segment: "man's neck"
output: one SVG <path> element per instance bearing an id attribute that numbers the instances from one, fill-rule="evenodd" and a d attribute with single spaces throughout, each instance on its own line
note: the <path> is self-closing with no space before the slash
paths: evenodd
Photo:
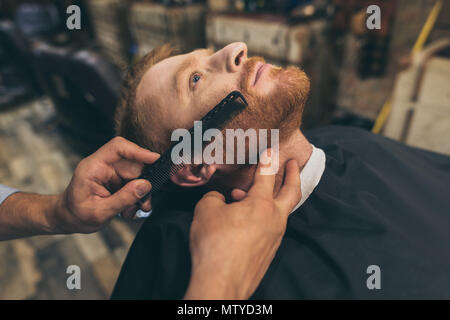
<path id="1" fill-rule="evenodd" d="M 281 187 L 283 180 L 285 172 L 285 166 L 286 162 L 292 159 L 296 160 L 299 166 L 300 171 L 302 170 L 309 159 L 312 153 L 313 148 L 309 141 L 306 138 L 298 128 L 286 141 L 285 141 L 280 144 L 279 155 L 279 168 L 278 172 L 276 176 L 276 180 L 274 189 L 274 193 L 277 194 Z"/>
<path id="2" fill-rule="evenodd" d="M 295 159 L 299 165 L 300 171 L 304 168 L 312 153 L 313 147 L 299 129 L 284 141 L 280 143 L 278 157 L 278 171 L 276 175 L 274 190 L 274 195 L 278 193 L 282 184 L 285 172 L 285 165 L 288 160 Z M 256 166 L 252 166 L 230 173 L 222 173 L 221 177 L 214 181 L 211 185 L 214 188 L 210 190 L 219 190 L 226 194 L 236 188 L 246 191 L 251 187 L 256 168 Z"/>

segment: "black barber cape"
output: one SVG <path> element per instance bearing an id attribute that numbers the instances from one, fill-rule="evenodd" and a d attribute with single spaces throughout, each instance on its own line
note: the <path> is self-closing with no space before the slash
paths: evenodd
<path id="1" fill-rule="evenodd" d="M 353 299 L 450 298 L 450 157 L 406 146 L 393 140 L 358 129 L 334 126 L 312 130 L 305 134 L 311 143 L 324 150 L 326 157 L 326 168 L 317 187 L 303 205 L 290 215 L 285 236 L 276 255 L 262 281 L 251 298 L 258 299 Z M 183 297 L 188 284 L 190 273 L 189 233 L 193 212 L 174 209 L 153 215 L 145 222 L 137 235 L 124 264 L 112 296 L 115 299 L 178 299 Z M 379 266 L 381 289 L 368 289 L 367 280 L 374 272 L 368 266 Z M 178 202 L 179 198 L 172 198 L 171 202 Z"/>

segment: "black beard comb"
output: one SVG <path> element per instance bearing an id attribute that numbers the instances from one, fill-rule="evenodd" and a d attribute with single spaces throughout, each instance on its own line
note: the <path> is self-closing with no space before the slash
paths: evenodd
<path id="1" fill-rule="evenodd" d="M 137 202 L 141 205 L 151 196 L 161 191 L 164 185 L 169 181 L 171 176 L 172 176 L 186 165 L 194 156 L 193 152 L 189 155 L 183 155 L 183 157 L 180 164 L 173 164 L 171 157 L 172 149 L 178 142 L 171 144 L 169 149 L 164 152 L 157 161 L 150 165 L 145 165 L 140 177 L 137 179 L 146 179 L 151 183 L 152 187 L 151 191 Z M 212 109 L 201 119 L 203 132 L 212 128 L 216 128 L 222 130 L 229 121 L 247 107 L 247 102 L 243 96 L 239 91 L 234 91 L 229 94 L 218 104 Z M 192 127 L 186 135 L 188 134 L 193 138 L 194 131 L 194 127 Z"/>

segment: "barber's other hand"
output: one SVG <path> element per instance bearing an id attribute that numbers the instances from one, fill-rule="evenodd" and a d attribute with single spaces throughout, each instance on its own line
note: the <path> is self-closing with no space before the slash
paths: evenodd
<path id="1" fill-rule="evenodd" d="M 223 195 L 214 191 L 208 193 L 197 203 L 190 233 L 190 247 L 192 259 L 192 267 L 191 280 L 184 299 L 248 299 L 256 289 L 267 270 L 280 244 L 286 228 L 288 216 L 298 202 L 301 197 L 301 192 L 298 163 L 294 160 L 287 162 L 284 182 L 278 194 L 274 198 L 273 193 L 275 181 L 275 175 L 262 175 L 260 171 L 263 166 L 259 164 L 252 187 L 241 201 L 227 204 Z"/>
<path id="2" fill-rule="evenodd" d="M 139 176 L 144 165 L 153 163 L 159 158 L 159 154 L 147 150 L 121 137 L 116 137 L 107 143 L 94 153 L 80 162 L 76 168 L 70 184 L 58 200 L 57 209 L 53 218 L 53 224 L 57 226 L 60 233 L 70 233 L 77 232 L 88 233 L 96 231 L 103 227 L 110 219 L 120 213 L 126 218 L 132 218 L 137 210 L 135 203 L 151 190 L 151 185 L 148 181 L 140 179 L 132 180 Z M 142 207 L 146 211 L 151 210 L 149 199 Z"/>

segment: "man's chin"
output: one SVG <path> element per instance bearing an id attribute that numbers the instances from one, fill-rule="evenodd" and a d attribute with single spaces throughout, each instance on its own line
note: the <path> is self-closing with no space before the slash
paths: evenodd
<path id="1" fill-rule="evenodd" d="M 294 90 L 296 89 L 300 91 L 308 93 L 309 91 L 309 79 L 307 75 L 299 68 L 295 66 L 290 66 L 279 73 L 279 80 L 280 84 L 286 84 L 289 89 Z"/>
<path id="2" fill-rule="evenodd" d="M 267 79 L 267 80 L 257 86 L 258 87 L 253 88 L 255 94 L 263 98 L 268 97 L 266 96 L 270 95 L 274 94 L 275 90 L 277 90 L 277 81 L 273 79 Z"/>

